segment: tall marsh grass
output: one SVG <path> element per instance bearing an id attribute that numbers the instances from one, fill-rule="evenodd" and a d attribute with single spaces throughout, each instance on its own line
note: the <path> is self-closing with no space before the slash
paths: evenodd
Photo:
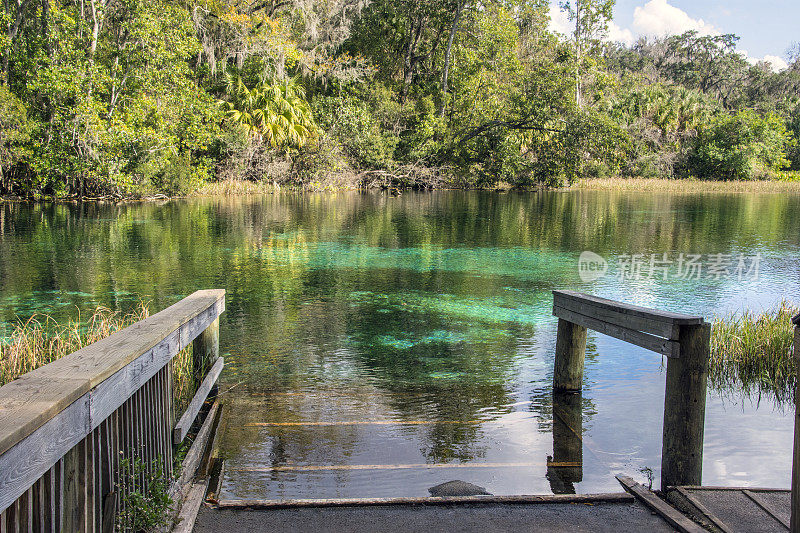
<path id="1" fill-rule="evenodd" d="M 746 312 L 715 319 L 712 326 L 710 367 L 709 376 L 711 386 L 724 391 L 740 391 L 750 395 L 773 397 L 779 404 L 793 401 L 796 377 L 794 360 L 792 356 L 793 328 L 791 320 L 799 309 L 784 299 L 776 307 L 759 314 Z"/>
<path id="2" fill-rule="evenodd" d="M 718 181 L 683 179 L 637 178 L 593 178 L 579 179 L 572 188 L 587 190 L 629 191 L 661 192 L 674 194 L 687 193 L 691 194 L 704 193 L 800 193 L 800 181 L 795 177 L 776 180 L 740 180 Z"/>
<path id="3" fill-rule="evenodd" d="M 14 326 L 12 334 L 6 342 L 0 343 L 0 386 L 5 384 L 41 366 L 45 365 L 102 339 L 134 323 L 147 318 L 150 314 L 148 305 L 144 302 L 139 302 L 131 311 L 124 313 L 103 307 L 97 307 L 86 322 L 79 316 L 64 323 L 60 323 L 48 315 L 35 315 L 24 321 L 20 321 Z M 174 357 L 172 361 L 173 390 L 177 412 L 182 413 L 195 391 L 192 376 L 192 356 L 191 345 Z"/>

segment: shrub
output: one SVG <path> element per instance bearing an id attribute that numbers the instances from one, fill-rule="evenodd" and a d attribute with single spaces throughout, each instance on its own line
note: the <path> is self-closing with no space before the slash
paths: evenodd
<path id="1" fill-rule="evenodd" d="M 688 169 L 691 174 L 699 178 L 724 180 L 765 178 L 788 165 L 784 149 L 791 144 L 791 136 L 780 118 L 772 114 L 760 116 L 749 109 L 732 115 L 723 115 L 715 119 L 706 127 L 701 129 L 688 158 Z"/>

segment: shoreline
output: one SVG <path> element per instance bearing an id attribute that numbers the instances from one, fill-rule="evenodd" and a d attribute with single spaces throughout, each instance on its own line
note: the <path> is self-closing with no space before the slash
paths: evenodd
<path id="1" fill-rule="evenodd" d="M 90 202 L 99 203 L 128 203 L 165 201 L 203 197 L 238 196 L 249 196 L 284 193 L 336 193 L 360 191 L 396 191 L 400 193 L 414 191 L 434 192 L 448 190 L 506 192 L 538 192 L 542 191 L 561 192 L 592 191 L 643 192 L 678 194 L 788 193 L 800 194 L 800 179 L 784 180 L 742 180 L 722 181 L 687 179 L 645 178 L 584 178 L 564 187 L 548 187 L 544 186 L 517 188 L 501 184 L 495 187 L 438 187 L 422 189 L 389 187 L 372 187 L 368 188 L 323 186 L 319 187 L 306 187 L 301 184 L 280 184 L 275 182 L 240 180 L 229 180 L 209 183 L 187 195 L 168 196 L 162 194 L 141 197 L 114 195 L 95 197 L 67 197 L 45 196 L 40 197 L 0 196 L 0 202 L 39 202 L 72 203 Z"/>

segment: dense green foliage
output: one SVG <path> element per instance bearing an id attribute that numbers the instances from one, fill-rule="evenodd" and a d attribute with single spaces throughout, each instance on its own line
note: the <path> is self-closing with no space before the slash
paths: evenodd
<path id="1" fill-rule="evenodd" d="M 735 50 L 736 36 L 700 36 L 694 33 L 638 42 L 630 48 L 604 41 L 614 0 L 576 0 L 562 3 L 576 26 L 572 36 L 559 36 L 548 30 L 548 3 L 539 0 L 273 0 L 251 3 L 240 0 L 153 0 L 7 0 L 0 14 L 0 194 L 79 196 L 188 193 L 206 181 L 233 177 L 319 184 L 334 177 L 354 187 L 372 183 L 425 186 L 445 182 L 465 186 L 563 184 L 581 176 L 630 175 L 719 179 L 771 177 L 788 168 L 800 169 L 800 152 L 795 141 L 800 132 L 800 60 L 777 74 L 767 64 L 751 65 Z"/>

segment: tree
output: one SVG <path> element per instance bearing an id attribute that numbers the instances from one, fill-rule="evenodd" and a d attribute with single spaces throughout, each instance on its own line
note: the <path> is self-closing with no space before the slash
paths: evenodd
<path id="1" fill-rule="evenodd" d="M 576 104 L 579 109 L 584 105 L 582 95 L 584 73 L 588 65 L 588 60 L 598 55 L 601 40 L 606 36 L 608 29 L 608 22 L 613 18 L 613 10 L 616 0 L 562 0 L 560 4 L 561 9 L 567 12 L 575 27 L 573 34 L 575 57 L 575 98 Z"/>
<path id="2" fill-rule="evenodd" d="M 239 74 L 229 73 L 226 76 L 228 101 L 221 102 L 222 108 L 227 118 L 246 129 L 249 134 L 260 139 L 264 138 L 274 147 L 301 147 L 318 136 L 318 129 L 313 119 L 310 106 L 305 98 L 305 90 L 295 78 L 273 83 L 260 82 L 251 89 L 247 87 Z"/>
<path id="3" fill-rule="evenodd" d="M 689 160 L 689 170 L 698 177 L 706 179 L 728 180 L 733 179 L 751 179 L 768 176 L 770 171 L 776 171 L 788 166 L 785 149 L 793 140 L 781 119 L 771 114 L 762 117 L 752 111 L 747 110 L 731 115 L 722 115 L 716 119 L 706 128 L 702 129 L 695 142 Z"/>

